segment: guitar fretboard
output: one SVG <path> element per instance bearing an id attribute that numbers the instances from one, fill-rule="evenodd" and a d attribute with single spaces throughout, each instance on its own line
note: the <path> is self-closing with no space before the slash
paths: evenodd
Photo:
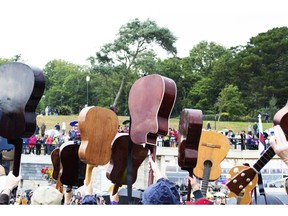
<path id="1" fill-rule="evenodd" d="M 275 156 L 275 153 L 272 147 L 270 146 L 263 154 L 253 166 L 254 169 L 259 173 L 262 168 Z"/>
<path id="2" fill-rule="evenodd" d="M 201 189 L 201 191 L 204 197 L 206 197 L 206 193 L 207 193 L 208 186 L 210 175 L 212 164 L 212 162 L 210 161 L 205 161 L 204 164 L 204 168 L 203 179 Z"/>

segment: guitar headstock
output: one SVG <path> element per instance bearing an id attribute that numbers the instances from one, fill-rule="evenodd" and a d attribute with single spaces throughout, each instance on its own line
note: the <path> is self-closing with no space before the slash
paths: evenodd
<path id="1" fill-rule="evenodd" d="M 226 184 L 230 191 L 231 194 L 232 192 L 234 196 L 238 197 L 241 193 L 245 195 L 242 196 L 249 196 L 251 190 L 256 186 L 258 177 L 257 178 L 257 173 L 252 167 L 244 166 L 236 166 L 232 168 L 231 168 L 228 175 L 228 181 Z"/>

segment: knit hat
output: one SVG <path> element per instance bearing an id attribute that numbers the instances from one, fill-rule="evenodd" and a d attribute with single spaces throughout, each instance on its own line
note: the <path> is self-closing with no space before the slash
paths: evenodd
<path id="1" fill-rule="evenodd" d="M 155 183 L 151 185 L 143 192 L 142 203 L 145 204 L 180 204 L 180 197 L 179 193 L 176 188 L 175 184 L 169 180 L 165 178 L 161 178 Z"/>
<path id="2" fill-rule="evenodd" d="M 61 202 L 63 198 L 63 194 L 55 188 L 51 186 L 40 186 L 34 191 L 31 200 L 31 204 L 34 205 L 61 205 Z"/>

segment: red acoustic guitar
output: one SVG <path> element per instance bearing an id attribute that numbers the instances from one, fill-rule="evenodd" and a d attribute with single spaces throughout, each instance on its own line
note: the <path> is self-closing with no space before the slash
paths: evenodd
<path id="1" fill-rule="evenodd" d="M 8 143 L 15 145 L 13 172 L 15 176 L 19 176 L 19 170 L 21 161 L 22 145 L 22 138 L 28 138 L 34 134 L 36 127 L 36 109 L 45 89 L 45 80 L 43 71 L 36 67 L 33 67 L 23 63 L 17 62 L 11 62 L 0 66 L 0 135 L 8 140 Z M 14 190 L 14 195 L 16 194 L 16 190 Z"/>
<path id="2" fill-rule="evenodd" d="M 127 185 L 127 167 L 128 155 L 128 151 L 129 133 L 118 133 L 112 143 L 111 149 L 112 152 L 110 162 L 106 172 L 106 176 L 114 185 L 113 191 L 113 195 L 117 192 L 119 187 L 123 185 Z M 133 148 L 132 163 L 133 167 L 132 176 L 132 185 L 137 179 L 137 175 L 138 169 L 142 163 L 145 159 L 148 153 L 148 149 L 141 145 L 133 144 Z"/>
<path id="3" fill-rule="evenodd" d="M 171 79 L 157 74 L 150 75 L 144 76 L 137 80 L 132 86 L 129 93 L 128 103 L 130 114 L 131 121 L 130 122 L 130 137 L 133 143 L 138 144 L 146 144 L 147 148 L 149 148 L 152 155 L 152 158 L 155 162 L 156 148 L 156 141 L 158 135 L 167 136 L 169 125 L 168 127 L 169 120 L 176 98 L 177 91 L 175 82 Z M 153 175 L 151 171 L 149 174 L 148 185 L 153 184 Z"/>
<path id="4" fill-rule="evenodd" d="M 202 183 L 201 190 L 204 197 L 206 196 L 209 181 L 213 181 L 219 178 L 222 172 L 220 164 L 224 159 L 227 155 L 230 147 L 230 144 L 228 138 L 222 134 L 215 131 L 202 131 L 198 151 L 197 165 L 194 169 L 194 175 L 201 179 L 202 179 Z"/>
<path id="5" fill-rule="evenodd" d="M 117 133 L 119 121 L 117 115 L 110 109 L 97 106 L 89 106 L 91 107 L 86 107 L 81 110 L 78 117 L 78 123 L 79 129 L 81 136 L 81 142 L 78 154 L 81 161 L 87 164 L 85 179 L 85 187 L 89 188 L 90 193 L 92 189 L 91 179 L 93 168 L 100 165 L 106 165 L 110 161 L 111 153 L 111 144 L 114 138 Z"/>
<path id="6" fill-rule="evenodd" d="M 182 170 L 185 170 L 189 172 L 189 176 L 193 176 L 193 170 L 197 163 L 198 153 L 198 148 L 202 130 L 203 121 L 202 119 L 203 115 L 201 110 L 191 109 L 183 109 L 180 115 L 179 125 L 178 148 L 178 164 Z M 190 201 L 191 190 L 191 186 L 192 185 L 188 184 L 187 201 Z"/>
<path id="7" fill-rule="evenodd" d="M 258 181 L 258 174 L 261 170 L 275 155 L 273 148 L 270 145 L 252 167 L 246 166 L 236 166 L 230 169 L 229 173 L 230 175 L 226 184 L 230 191 L 228 197 L 234 197 L 238 200 L 240 204 L 251 204 L 251 191 L 255 188 Z M 287 104 L 275 114 L 273 118 L 273 125 L 280 125 L 287 138 L 288 124 L 288 104 Z"/>

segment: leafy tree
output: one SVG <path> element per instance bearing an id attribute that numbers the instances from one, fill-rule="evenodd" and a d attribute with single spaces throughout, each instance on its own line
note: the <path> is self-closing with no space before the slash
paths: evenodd
<path id="1" fill-rule="evenodd" d="M 103 46 L 100 51 L 96 52 L 96 56 L 87 58 L 90 62 L 94 72 L 98 69 L 104 65 L 113 69 L 108 72 L 108 74 L 115 73 L 119 73 L 120 82 L 112 106 L 116 107 L 119 99 L 128 80 L 133 77 L 133 74 L 138 74 L 138 76 L 146 72 L 145 67 L 139 67 L 140 63 L 150 58 L 149 63 L 151 63 L 151 57 L 153 60 L 153 54 L 156 47 L 159 47 L 175 55 L 177 51 L 174 45 L 176 38 L 167 28 L 159 27 L 155 21 L 149 20 L 142 22 L 138 19 L 135 19 L 121 27 L 117 36 L 113 43 L 109 43 Z M 107 73 L 107 69 L 99 72 Z"/>
<path id="2" fill-rule="evenodd" d="M 245 114 L 246 108 L 244 104 L 244 103 L 241 102 L 241 94 L 237 86 L 229 85 L 227 85 L 220 93 L 218 99 L 218 106 L 220 114 L 224 113 L 228 113 L 232 120 L 234 116 L 241 116 Z"/>
<path id="3" fill-rule="evenodd" d="M 46 107 L 46 106 L 50 106 L 59 111 L 59 106 L 71 106 L 73 113 L 79 113 L 79 111 L 86 103 L 86 76 L 88 73 L 85 68 L 62 60 L 52 60 L 45 65 L 44 71 L 46 82 L 46 86 L 44 94 L 46 96 L 42 98 L 44 107 L 42 109 Z"/>

